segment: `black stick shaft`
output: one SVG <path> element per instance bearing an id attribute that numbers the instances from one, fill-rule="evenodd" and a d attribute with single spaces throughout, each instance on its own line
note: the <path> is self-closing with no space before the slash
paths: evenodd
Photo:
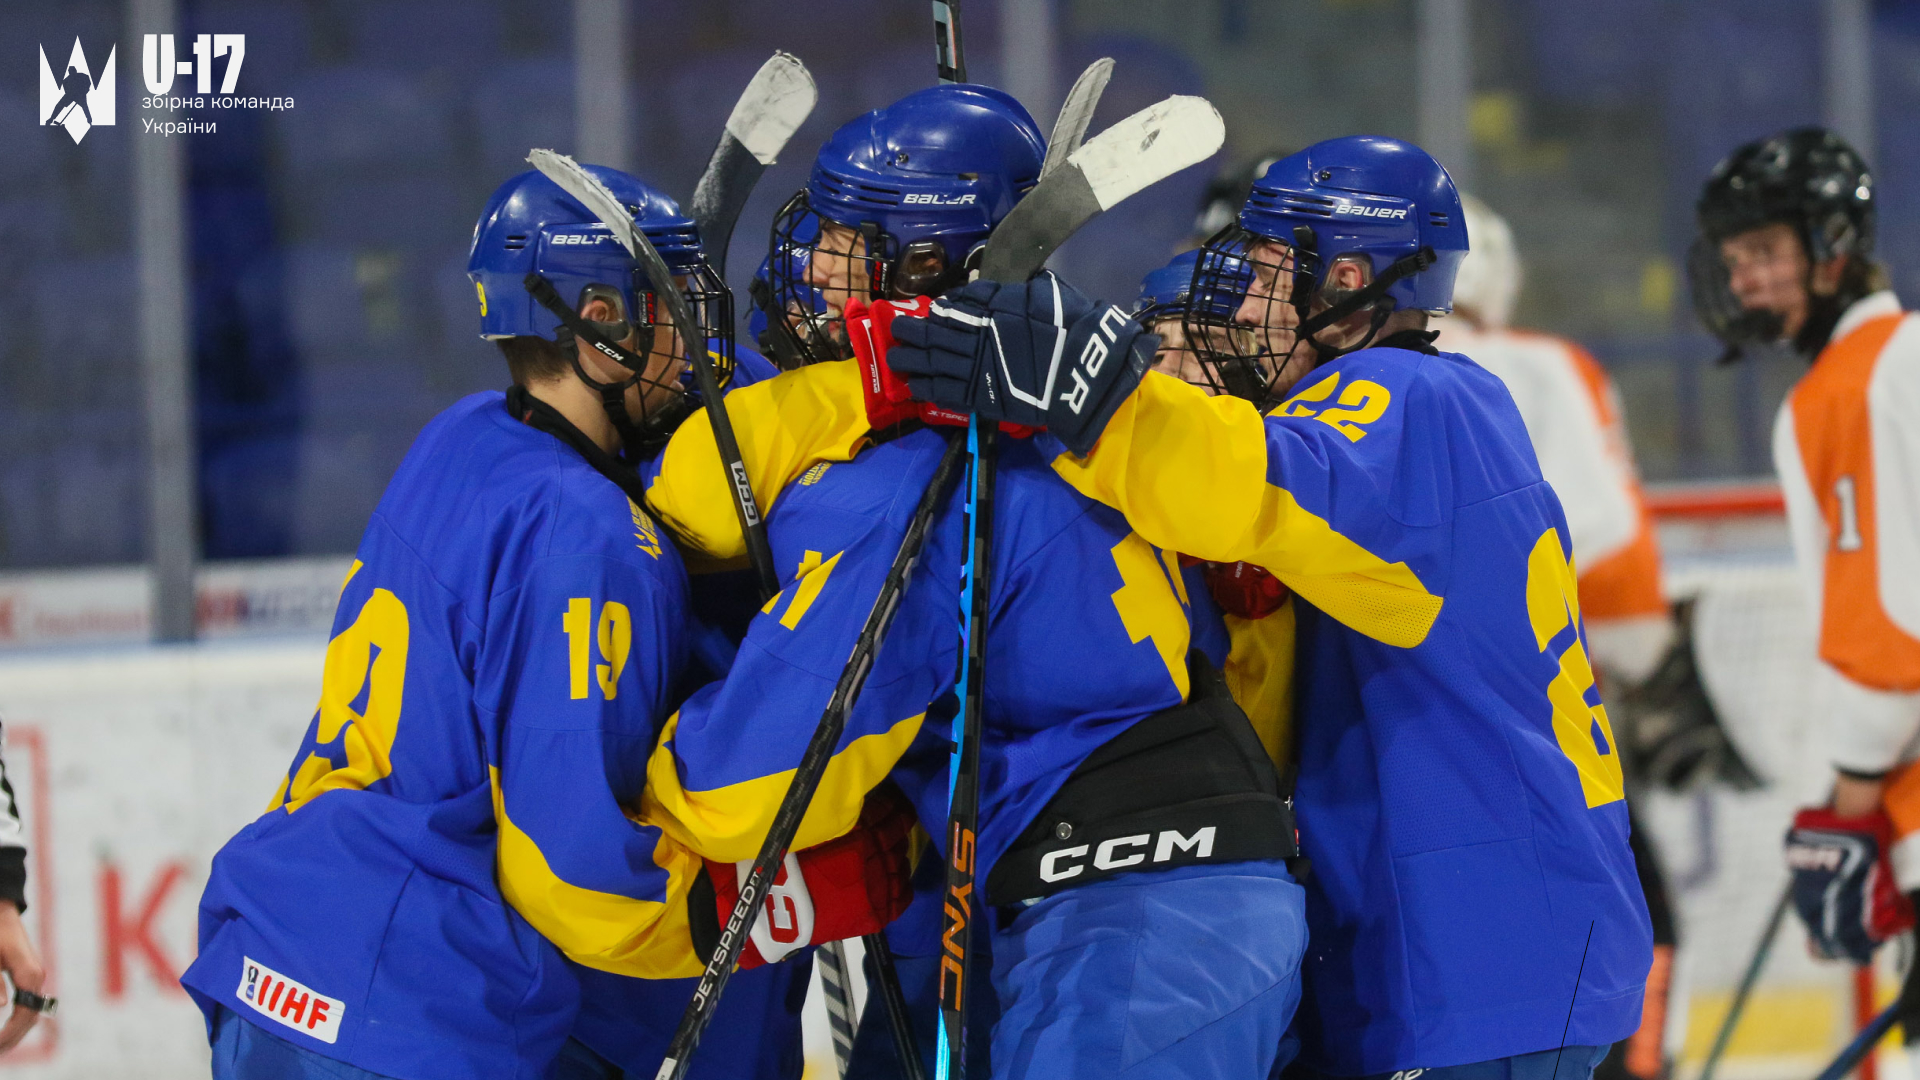
<path id="1" fill-rule="evenodd" d="M 931 0 L 935 35 L 937 71 L 941 83 L 965 83 L 967 78 L 960 22 L 960 0 Z"/>
<path id="2" fill-rule="evenodd" d="M 813 798 L 895 613 L 948 483 L 965 454 L 964 440 L 954 435 L 924 493 L 821 718 L 805 750 L 737 900 L 678 1027 L 656 1080 L 679 1080 L 714 1013 L 718 1000 L 733 972 L 762 899 Z"/>
<path id="3" fill-rule="evenodd" d="M 900 1059 L 904 1080 L 925 1080 L 925 1070 L 919 1054 L 917 1039 L 911 1024 L 910 1012 L 886 934 L 882 932 L 864 937 L 863 943 L 874 960 L 878 993 L 882 995 L 895 1047 Z"/>
<path id="4" fill-rule="evenodd" d="M 939 982 L 943 1057 L 936 1061 L 940 1080 L 960 1080 L 965 1076 L 966 1014 L 965 992 L 973 959 L 971 946 L 977 910 L 975 864 L 979 790 L 978 761 L 984 706 L 984 679 L 991 580 L 990 565 L 998 426 L 975 419 L 969 429 L 977 441 L 970 506 L 969 588 L 964 599 L 966 636 L 960 679 L 962 695 L 952 776 L 948 829 L 947 890 L 944 903 Z"/>
<path id="5" fill-rule="evenodd" d="M 1724 1053 L 1752 992 L 1769 957 L 1772 946 L 1779 932 L 1792 899 L 1792 888 L 1790 882 L 1781 892 L 1720 1027 L 1697 1080 L 1711 1080 Z"/>

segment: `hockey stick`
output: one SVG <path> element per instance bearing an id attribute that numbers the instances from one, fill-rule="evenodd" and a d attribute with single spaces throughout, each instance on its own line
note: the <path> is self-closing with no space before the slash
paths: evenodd
<path id="1" fill-rule="evenodd" d="M 655 1080 L 680 1080 L 734 969 L 763 896 L 794 837 L 828 765 L 895 613 L 945 491 L 964 454 L 962 439 L 950 435 L 947 449 L 921 498 L 852 651 L 774 817 L 769 833 L 740 888 L 739 895 L 678 1028 Z"/>
<path id="2" fill-rule="evenodd" d="M 845 1077 L 849 1067 L 855 1031 L 850 968 L 842 942 L 834 941 L 819 946 L 815 957 L 826 1007 L 837 1077 Z"/>
<path id="3" fill-rule="evenodd" d="M 1088 66 L 1075 81 L 1062 105 L 1049 139 L 1040 175 L 1042 182 L 1055 172 L 1066 159 L 1081 146 L 1094 112 L 1111 77 L 1114 61 L 1109 57 L 1099 59 Z"/>
<path id="4" fill-rule="evenodd" d="M 1047 257 L 1089 220 L 1146 187 L 1211 156 L 1224 143 L 1224 125 L 1216 109 L 1203 98 L 1174 95 L 1121 120 L 1070 153 L 1058 167 L 1017 204 L 996 229 L 983 257 L 981 277 L 1000 282 L 1024 281 L 1043 266 Z"/>
<path id="5" fill-rule="evenodd" d="M 941 83 L 965 83 L 967 80 L 960 26 L 960 0 L 932 0 L 932 10 L 935 35 L 937 75 Z"/>
<path id="6" fill-rule="evenodd" d="M 661 303 L 666 306 L 691 366 L 712 427 L 718 452 L 725 468 L 748 554 L 765 597 L 778 593 L 779 586 L 763 518 L 751 488 L 732 423 L 724 405 L 718 379 L 704 340 L 698 340 L 698 323 L 666 263 L 627 211 L 603 184 L 571 158 L 551 150 L 534 149 L 527 158 L 532 165 L 596 215 L 641 266 Z"/>
<path id="7" fill-rule="evenodd" d="M 705 251 L 717 274 L 724 276 L 730 236 L 754 186 L 817 104 L 817 88 L 809 71 L 798 58 L 782 51 L 778 51 L 759 69 L 737 101 L 710 160 L 688 202 L 688 213 L 695 223 Z"/>
<path id="8" fill-rule="evenodd" d="M 1202 99 L 1174 97 L 1124 119 L 1084 145 L 1075 146 L 1055 161 L 1052 170 L 997 227 L 982 257 L 982 277 L 1003 282 L 1024 281 L 1041 268 L 1054 250 L 1095 216 L 1160 179 L 1211 156 L 1224 140 L 1224 127 L 1213 107 Z M 964 1075 L 965 1019 L 963 993 L 970 960 L 978 806 L 978 748 L 982 721 L 985 647 L 990 589 L 990 553 L 996 426 L 981 427 L 977 417 L 969 420 L 969 445 L 975 452 L 969 507 L 970 540 L 965 571 L 964 647 L 959 685 L 961 707 L 954 719 L 948 834 L 947 896 L 944 904 L 940 980 L 941 1021 L 935 1080 L 957 1080 Z M 1057 130 L 1083 132 L 1105 81 L 1097 63 L 1076 84 Z M 1084 116 L 1075 120 L 1066 111 L 1084 109 Z"/>
<path id="9" fill-rule="evenodd" d="M 952 722 L 949 768 L 949 806 L 946 880 L 938 989 L 941 1014 L 936 1061 L 936 1080 L 960 1080 L 964 1075 L 966 1035 L 964 989 L 972 961 L 973 903 L 979 786 L 978 761 L 983 715 L 984 662 L 990 593 L 990 564 L 997 425 L 983 425 L 973 416 L 967 427 L 967 444 L 973 458 L 969 474 L 967 557 L 962 569 L 963 587 L 961 672 L 957 682 L 959 705 Z"/>
<path id="10" fill-rule="evenodd" d="M 1780 894 L 1725 1016 L 1721 1023 L 1697 1080 L 1711 1080 L 1736 1028 L 1748 1000 L 1769 957 L 1771 949 L 1783 924 L 1792 899 L 1792 885 L 1790 881 Z"/>
<path id="11" fill-rule="evenodd" d="M 969 418 L 967 439 L 973 460 L 969 475 L 967 558 L 963 568 L 963 645 L 958 708 L 952 722 L 949 773 L 948 863 L 938 990 L 941 1012 L 936 1059 L 936 1080 L 964 1077 L 966 1030 L 963 992 L 972 963 L 971 939 L 979 790 L 978 759 L 983 713 L 984 660 L 990 591 L 990 560 L 997 431 L 991 424 L 983 431 L 977 418 Z M 1104 58 L 1095 62 L 1076 80 L 1057 118 L 1040 176 L 1042 182 L 1028 198 L 1042 196 L 1048 180 L 1080 146 L 1095 107 L 1111 75 L 1113 60 Z M 988 249 L 990 258 L 1000 235 L 997 229 Z M 940 7 L 936 2 L 936 33 Z"/>
<path id="12" fill-rule="evenodd" d="M 1830 1064 L 1818 1074 L 1815 1080 L 1840 1080 L 1860 1064 L 1897 1021 L 1902 1001 L 1896 1000 L 1879 1013 L 1844 1047 Z"/>

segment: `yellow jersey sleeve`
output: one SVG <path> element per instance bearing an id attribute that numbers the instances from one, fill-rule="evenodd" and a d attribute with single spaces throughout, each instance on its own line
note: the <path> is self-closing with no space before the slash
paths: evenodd
<path id="1" fill-rule="evenodd" d="M 781 491 L 815 463 L 848 461 L 868 439 L 869 427 L 857 366 L 853 360 L 812 365 L 730 392 L 723 398 L 740 446 L 746 478 L 763 515 Z M 709 416 L 703 410 L 689 418 L 675 433 L 653 468 L 648 487 L 648 507 L 680 540 L 692 563 L 725 564 L 741 560 L 747 554 L 726 472 L 722 467 Z"/>

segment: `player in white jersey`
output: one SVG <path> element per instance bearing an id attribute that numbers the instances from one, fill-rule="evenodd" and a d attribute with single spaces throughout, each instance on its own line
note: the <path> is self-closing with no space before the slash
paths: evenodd
<path id="1" fill-rule="evenodd" d="M 1819 718 L 1836 771 L 1830 804 L 1800 811 L 1786 843 L 1796 906 L 1820 954 L 1867 963 L 1876 944 L 1913 921 L 1909 894 L 1920 888 L 1920 769 L 1913 764 L 1920 727 L 1920 320 L 1904 311 L 1872 257 L 1875 209 L 1872 177 L 1861 155 L 1831 132 L 1805 127 L 1742 146 L 1716 167 L 1697 204 L 1701 235 L 1691 262 L 1696 308 L 1734 353 L 1770 343 L 1792 347 L 1813 363 L 1780 408 L 1774 431 L 1774 457 L 1782 484 L 1795 555 L 1818 621 Z"/>
<path id="2" fill-rule="evenodd" d="M 1596 664 L 1622 682 L 1638 683 L 1651 673 L 1671 638 L 1672 627 L 1660 578 L 1659 552 L 1631 454 L 1618 394 L 1605 370 L 1580 345 L 1561 337 L 1509 327 L 1509 318 L 1521 284 L 1521 263 L 1508 224 L 1477 198 L 1463 194 L 1468 230 L 1475 246 L 1461 267 L 1453 316 L 1440 322 L 1439 348 L 1468 355 L 1501 379 L 1513 396 L 1528 429 L 1543 474 L 1559 496 L 1572 533 L 1580 597 Z"/>

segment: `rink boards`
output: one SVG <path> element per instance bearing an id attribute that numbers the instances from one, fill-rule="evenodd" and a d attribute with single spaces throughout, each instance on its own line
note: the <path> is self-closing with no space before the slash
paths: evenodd
<path id="1" fill-rule="evenodd" d="M 76 645 L 0 652 L 0 712 L 8 737 L 7 756 L 32 841 L 28 923 L 42 945 L 62 1011 L 0 1068 L 27 1077 L 204 1077 L 206 1053 L 199 1014 L 172 980 L 194 954 L 194 910 L 211 857 L 225 839 L 265 807 L 312 712 L 319 688 L 323 632 L 309 628 L 294 635 L 228 638 L 192 646 Z M 1698 631 L 1706 679 L 1743 753 L 1771 782 L 1762 792 L 1657 794 L 1642 807 L 1680 895 L 1683 940 L 1672 1040 L 1697 1062 L 1784 879 L 1778 844 L 1795 805 L 1821 796 L 1828 781 L 1817 721 L 1822 705 L 1809 696 L 1810 628 L 1789 568 L 1775 555 L 1721 555 L 1674 559 L 1670 574 L 1677 592 L 1703 591 Z M 1850 1025 L 1849 972 L 1808 959 L 1800 930 L 1789 921 L 1722 1074 L 1728 1080 L 1771 1080 L 1812 1074 Z M 1908 1080 L 1903 1062 L 1882 1054 L 1882 1080 Z M 287 578 L 305 590 L 323 568 L 307 567 Z M 43 609 L 65 601 L 43 594 Z"/>

